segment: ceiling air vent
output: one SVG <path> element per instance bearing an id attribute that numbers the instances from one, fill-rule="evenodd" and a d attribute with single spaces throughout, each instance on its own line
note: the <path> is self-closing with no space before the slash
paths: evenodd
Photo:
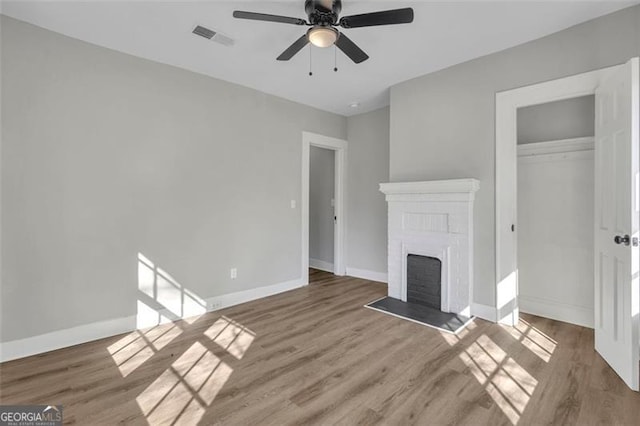
<path id="1" fill-rule="evenodd" d="M 198 25 L 191 31 L 195 34 L 218 43 L 227 46 L 231 46 L 235 43 L 233 39 L 216 31 L 210 29 L 199 25 Z"/>
<path id="2" fill-rule="evenodd" d="M 193 33 L 200 36 L 208 39 L 212 39 L 216 32 L 207 28 L 206 28 L 199 25 L 194 28 Z"/>

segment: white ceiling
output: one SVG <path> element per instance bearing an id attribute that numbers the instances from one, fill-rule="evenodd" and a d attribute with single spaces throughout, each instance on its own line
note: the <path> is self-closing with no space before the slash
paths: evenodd
<path id="1" fill-rule="evenodd" d="M 3 14 L 85 41 L 141 57 L 205 74 L 339 114 L 352 115 L 388 105 L 389 87 L 399 82 L 535 39 L 585 21 L 640 2 L 636 1 L 485 1 L 481 0 L 439 2 L 420 0 L 410 1 L 343 0 L 343 16 L 360 13 L 411 6 L 416 11 L 413 24 L 344 30 L 371 58 L 358 66 L 338 51 L 338 72 L 334 73 L 334 48 L 312 50 L 313 76 L 309 76 L 309 49 L 305 48 L 289 62 L 275 61 L 276 57 L 305 31 L 307 27 L 234 19 L 231 12 L 237 9 L 305 18 L 304 0 L 266 1 L 118 1 L 38 1 L 2 1 Z M 235 39 L 234 47 L 226 47 L 191 34 L 196 23 L 211 28 Z M 354 102 L 360 103 L 356 109 L 349 106 Z"/>

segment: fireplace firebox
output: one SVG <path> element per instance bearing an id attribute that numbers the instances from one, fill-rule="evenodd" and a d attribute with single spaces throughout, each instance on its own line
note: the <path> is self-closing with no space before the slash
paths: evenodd
<path id="1" fill-rule="evenodd" d="M 407 302 L 416 303 L 440 310 L 441 308 L 441 277 L 442 263 L 439 259 L 432 257 L 413 254 L 407 255 Z"/>

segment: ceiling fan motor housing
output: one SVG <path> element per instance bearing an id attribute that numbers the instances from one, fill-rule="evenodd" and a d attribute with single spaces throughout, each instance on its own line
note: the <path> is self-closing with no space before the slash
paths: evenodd
<path id="1" fill-rule="evenodd" d="M 341 0 L 305 0 L 305 10 L 308 16 L 310 24 L 316 26 L 330 26 L 338 24 L 338 17 L 341 10 Z M 330 5 L 330 8 L 326 7 Z"/>

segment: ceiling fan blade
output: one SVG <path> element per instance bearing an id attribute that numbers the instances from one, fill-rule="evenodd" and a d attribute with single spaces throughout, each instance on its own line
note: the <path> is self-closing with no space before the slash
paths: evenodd
<path id="1" fill-rule="evenodd" d="M 282 61 L 287 61 L 289 60 L 304 47 L 309 43 L 309 41 L 306 34 L 305 34 L 297 40 L 283 52 L 277 58 L 277 60 Z"/>
<path id="2" fill-rule="evenodd" d="M 342 26 L 344 28 L 353 28 L 375 26 L 397 24 L 409 23 L 413 22 L 414 13 L 412 8 L 402 8 L 404 9 L 399 9 L 376 12 L 347 16 L 341 18 L 338 25 Z"/>
<path id="3" fill-rule="evenodd" d="M 341 32 L 338 38 L 334 44 L 351 59 L 357 64 L 366 60 L 370 57 L 363 51 L 352 41 L 348 37 Z"/>
<path id="4" fill-rule="evenodd" d="M 255 20 L 289 24 L 300 25 L 307 25 L 307 23 L 304 19 L 298 18 L 275 15 L 242 11 L 233 11 L 233 17 L 243 19 Z"/>

